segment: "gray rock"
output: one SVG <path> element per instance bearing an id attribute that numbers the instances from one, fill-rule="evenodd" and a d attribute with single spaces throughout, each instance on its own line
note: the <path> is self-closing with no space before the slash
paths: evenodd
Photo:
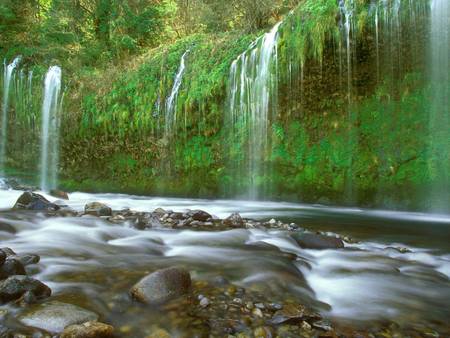
<path id="1" fill-rule="evenodd" d="M 59 206 L 49 201 L 41 195 L 31 192 L 25 192 L 19 197 L 14 206 L 13 209 L 31 210 L 38 211 L 55 211 L 60 209 Z"/>
<path id="2" fill-rule="evenodd" d="M 7 223 L 1 222 L 0 223 L 0 231 L 7 232 L 13 234 L 15 234 L 17 232 L 15 228 L 11 225 Z"/>
<path id="3" fill-rule="evenodd" d="M 21 316 L 19 319 L 23 324 L 50 332 L 55 333 L 60 333 L 67 327 L 71 325 L 80 324 L 92 321 L 96 321 L 98 319 L 98 315 L 93 312 L 71 304 L 64 303 L 56 301 L 46 303 L 42 304 Z"/>
<path id="4" fill-rule="evenodd" d="M 54 197 L 66 200 L 69 200 L 69 197 L 67 192 L 56 189 L 52 189 L 51 191 L 50 189 L 50 195 Z"/>
<path id="5" fill-rule="evenodd" d="M 85 214 L 96 216 L 112 216 L 112 209 L 106 205 L 102 203 L 98 202 L 93 202 L 85 205 Z"/>
<path id="6" fill-rule="evenodd" d="M 27 266 L 32 264 L 36 264 L 39 263 L 40 259 L 40 256 L 35 254 L 22 254 L 24 255 L 19 255 L 14 257 L 24 266 Z"/>
<path id="7" fill-rule="evenodd" d="M 342 240 L 338 238 L 322 235 L 315 234 L 309 233 L 297 232 L 292 234 L 292 238 L 303 248 L 310 249 L 333 249 L 344 248 L 344 244 Z"/>
<path id="8" fill-rule="evenodd" d="M 191 285 L 191 280 L 189 272 L 180 268 L 168 268 L 154 272 L 140 280 L 137 284 L 133 286 L 130 292 L 133 298 L 140 302 L 148 304 L 156 304 L 163 303 L 173 298 L 186 293 L 189 289 Z"/>
<path id="9" fill-rule="evenodd" d="M 14 258 L 11 257 L 13 256 L 9 256 L 4 262 L 2 266 L 0 268 L 0 280 L 2 280 L 15 275 L 24 275 L 26 274 L 25 269 L 23 265 L 18 259 Z"/>
<path id="10" fill-rule="evenodd" d="M 208 213 L 204 211 L 200 210 L 189 210 L 191 211 L 187 212 L 187 218 L 191 218 L 195 221 L 205 222 L 212 218 L 212 216 Z"/>
<path id="11" fill-rule="evenodd" d="M 5 280 L 0 283 L 0 302 L 5 303 L 11 301 L 16 300 L 25 295 L 27 297 L 26 301 L 31 302 L 37 300 L 48 298 L 51 294 L 51 289 L 47 286 L 41 282 L 30 277 L 24 276 L 11 276 Z"/>
<path id="12" fill-rule="evenodd" d="M 235 227 L 243 227 L 244 223 L 244 221 L 240 215 L 239 213 L 233 213 L 233 214 L 229 216 L 229 217 L 223 220 L 223 222 L 226 226 Z"/>

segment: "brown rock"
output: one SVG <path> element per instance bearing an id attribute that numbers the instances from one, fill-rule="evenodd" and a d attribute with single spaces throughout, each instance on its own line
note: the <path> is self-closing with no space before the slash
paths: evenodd
<path id="1" fill-rule="evenodd" d="M 112 326 L 102 323 L 94 321 L 90 321 L 82 324 L 71 325 L 65 328 L 60 337 L 63 338 L 109 338 L 114 336 L 114 329 Z"/>

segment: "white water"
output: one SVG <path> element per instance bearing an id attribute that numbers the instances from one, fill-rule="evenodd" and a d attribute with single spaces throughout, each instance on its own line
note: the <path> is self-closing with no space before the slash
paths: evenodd
<path id="1" fill-rule="evenodd" d="M 49 68 L 46 76 L 44 86 L 44 98 L 42 108 L 41 152 L 41 182 L 40 186 L 42 190 L 47 191 L 56 187 L 57 183 L 57 175 L 59 144 L 59 130 L 60 118 L 59 114 L 60 106 L 61 76 L 61 69 L 57 66 L 53 66 Z"/>
<path id="2" fill-rule="evenodd" d="M 430 136 L 429 167 L 434 179 L 429 198 L 431 210 L 450 211 L 450 99 L 450 2 L 447 0 L 432 0 L 431 5 L 431 26 L 429 66 L 431 75 L 430 79 L 432 92 L 429 127 Z"/>
<path id="3" fill-rule="evenodd" d="M 224 218 L 232 212 L 239 211 L 245 216 L 267 219 L 277 217 L 295 218 L 295 214 L 303 214 L 306 218 L 328 212 L 337 223 L 342 217 L 359 217 L 360 226 L 364 227 L 363 218 L 377 220 L 379 234 L 390 228 L 389 222 L 404 222 L 404 227 L 393 240 L 385 243 L 369 240 L 356 244 L 346 244 L 346 250 L 306 250 L 299 247 L 286 231 L 274 231 L 237 229 L 230 231 L 208 232 L 185 230 L 160 230 L 139 231 L 124 225 L 116 225 L 97 218 L 47 218 L 38 213 L 13 214 L 6 212 L 0 214 L 0 220 L 17 228 L 17 235 L 0 232 L 3 246 L 7 246 L 18 252 L 33 252 L 43 256 L 36 276 L 51 287 L 56 295 L 77 291 L 102 304 L 107 303 L 128 290 L 114 285 L 123 285 L 126 271 L 134 271 L 136 280 L 150 269 L 180 264 L 187 266 L 196 280 L 202 280 L 221 275 L 239 285 L 269 292 L 275 300 L 287 294 L 299 300 L 317 305 L 317 301 L 325 302 L 330 308 L 319 307 L 323 315 L 346 320 L 374 320 L 387 318 L 402 323 L 408 323 L 417 318 L 424 320 L 444 320 L 449 313 L 446 303 L 450 294 L 450 254 L 430 248 L 424 248 L 402 243 L 402 238 L 421 222 L 425 222 L 429 233 L 436 227 L 449 228 L 450 216 L 349 208 L 333 208 L 285 203 L 266 202 L 153 198 L 124 195 L 72 193 L 68 204 L 80 212 L 86 202 L 102 201 L 116 209 L 130 208 L 134 210 L 151 211 L 157 207 L 178 211 L 200 208 Z M 0 208 L 10 208 L 22 192 L 0 190 Z M 407 247 L 411 252 L 402 254 L 393 247 Z M 109 309 L 100 307 L 98 311 L 105 316 Z M 105 282 L 96 282 L 100 273 Z M 294 260 L 282 253 L 295 254 Z M 135 280 L 129 280 L 125 285 L 132 284 Z"/>
<path id="4" fill-rule="evenodd" d="M 4 168 L 5 160 L 7 145 L 8 121 L 9 103 L 10 89 L 10 85 L 13 79 L 14 71 L 17 67 L 21 60 L 21 56 L 18 56 L 9 64 L 4 63 L 4 74 L 3 95 L 2 118 L 1 118 L 0 155 L 0 174 L 4 174 Z"/>
<path id="5" fill-rule="evenodd" d="M 186 57 L 190 51 L 188 49 L 181 57 L 180 65 L 174 81 L 171 93 L 166 101 L 165 114 L 165 137 L 168 138 L 172 137 L 177 120 L 177 111 L 176 107 L 178 95 L 182 82 L 183 77 L 186 67 Z"/>
<path id="6" fill-rule="evenodd" d="M 238 163 L 237 175 L 248 178 L 248 186 L 247 197 L 253 199 L 259 198 L 265 187 L 260 181 L 265 181 L 266 169 L 263 161 L 268 157 L 269 147 L 269 124 L 272 117 L 276 114 L 277 96 L 277 53 L 278 31 L 282 21 L 269 32 L 252 44 L 247 51 L 240 55 L 232 64 L 230 72 L 228 115 L 227 122 L 231 131 L 232 142 L 236 142 L 242 136 L 238 135 L 239 130 L 245 130 L 248 134 L 241 139 L 242 145 L 247 147 L 246 151 L 241 149 L 246 155 L 246 163 Z"/>

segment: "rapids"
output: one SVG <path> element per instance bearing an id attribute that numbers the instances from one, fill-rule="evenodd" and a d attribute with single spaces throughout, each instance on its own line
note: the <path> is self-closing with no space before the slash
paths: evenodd
<path id="1" fill-rule="evenodd" d="M 36 277 L 52 288 L 54 298 L 67 300 L 99 313 L 102 318 L 116 327 L 127 326 L 140 328 L 129 336 L 145 336 L 145 329 L 152 325 L 162 326 L 170 330 L 173 318 L 165 315 L 165 310 L 137 305 L 128 300 L 128 289 L 141 277 L 159 268 L 182 264 L 189 269 L 194 280 L 212 280 L 219 275 L 242 287 L 263 291 L 275 301 L 281 301 L 287 297 L 300 300 L 321 312 L 323 316 L 343 325 L 348 322 L 364 326 L 390 319 L 401 325 L 419 325 L 431 322 L 445 324 L 450 316 L 450 258 L 448 238 L 450 238 L 450 216 L 415 213 L 291 204 L 287 203 L 157 198 L 111 194 L 72 193 L 67 204 L 80 212 L 89 201 L 102 201 L 115 209 L 129 208 L 139 211 L 151 211 L 158 207 L 180 211 L 187 209 L 201 209 L 220 217 L 226 217 L 232 212 L 239 212 L 245 217 L 268 220 L 274 218 L 291 221 L 313 230 L 331 230 L 363 241 L 346 245 L 345 250 L 308 250 L 300 248 L 286 231 L 243 229 L 213 232 L 157 229 L 141 231 L 94 217 L 60 218 L 48 218 L 39 213 L 10 210 L 22 191 L 0 190 L 0 224 L 9 224 L 17 230 L 16 234 L 0 232 L 1 246 L 10 247 L 18 253 L 31 252 L 41 255 L 41 262 L 35 270 Z M 14 312 L 21 309 L 9 309 Z"/>

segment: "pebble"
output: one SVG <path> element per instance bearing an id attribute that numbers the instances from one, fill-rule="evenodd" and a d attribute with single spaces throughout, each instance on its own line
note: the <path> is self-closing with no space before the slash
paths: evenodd
<path id="1" fill-rule="evenodd" d="M 256 317 L 263 318 L 263 315 L 262 311 L 258 308 L 254 308 L 252 312 Z"/>
<path id="2" fill-rule="evenodd" d="M 210 304 L 210 302 L 208 298 L 205 297 L 201 299 L 200 302 L 200 306 L 203 308 L 205 308 L 209 306 Z"/>

